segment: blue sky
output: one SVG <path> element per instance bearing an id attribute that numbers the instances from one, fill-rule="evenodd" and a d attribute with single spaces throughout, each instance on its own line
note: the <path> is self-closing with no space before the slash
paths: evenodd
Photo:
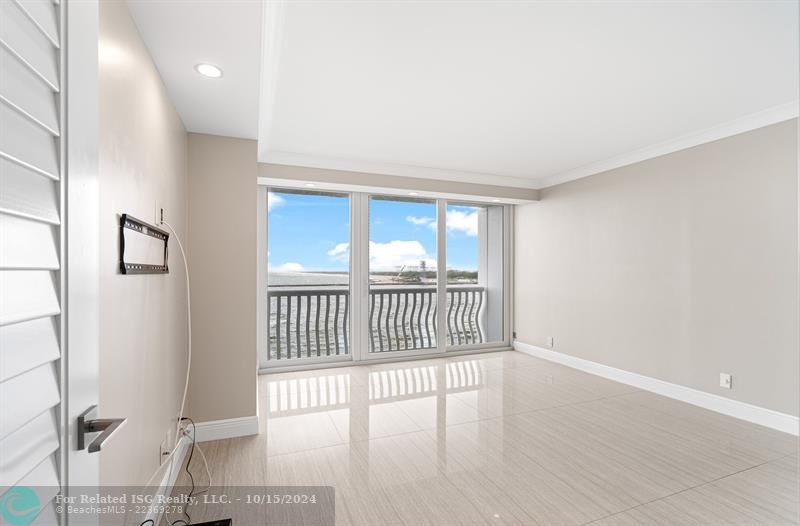
<path id="1" fill-rule="evenodd" d="M 347 270 L 349 254 L 349 203 L 346 197 L 293 194 L 276 192 L 269 195 L 269 260 L 271 269 L 284 271 Z M 417 268 L 423 259 L 431 269 L 436 261 L 435 203 L 396 201 L 372 199 L 370 203 L 370 267 L 372 271 L 395 270 L 404 265 L 408 268 Z M 477 269 L 477 216 L 474 207 L 448 206 L 447 248 L 448 268 Z"/>

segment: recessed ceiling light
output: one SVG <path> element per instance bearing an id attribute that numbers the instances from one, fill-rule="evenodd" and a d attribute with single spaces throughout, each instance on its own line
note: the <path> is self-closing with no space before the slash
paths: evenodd
<path id="1" fill-rule="evenodd" d="M 312 183 L 305 183 L 305 186 L 308 187 L 316 187 L 316 184 Z"/>
<path id="2" fill-rule="evenodd" d="M 416 192 L 409 192 L 408 195 L 411 196 L 416 196 L 419 194 Z"/>
<path id="3" fill-rule="evenodd" d="M 502 200 L 498 199 L 492 199 L 492 202 L 497 203 L 498 203 Z"/>
<path id="4" fill-rule="evenodd" d="M 200 63 L 195 66 L 196 71 L 202 75 L 211 78 L 220 78 L 223 74 L 222 69 L 217 66 L 211 64 L 205 63 Z"/>

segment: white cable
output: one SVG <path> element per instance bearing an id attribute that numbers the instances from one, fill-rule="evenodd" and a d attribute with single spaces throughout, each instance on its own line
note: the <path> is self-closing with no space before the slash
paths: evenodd
<path id="1" fill-rule="evenodd" d="M 178 235 L 171 225 L 162 219 L 161 223 L 169 229 L 173 234 L 178 245 L 183 261 L 185 273 L 187 296 L 187 323 L 188 327 L 187 346 L 188 350 L 187 355 L 187 367 L 184 387 L 176 429 L 175 438 L 173 446 L 173 451 L 177 446 L 181 435 L 180 431 L 183 414 L 188 388 L 190 374 L 192 353 L 192 339 L 191 330 L 192 326 L 191 317 L 191 301 L 189 271 L 187 259 L 182 244 Z"/>
<path id="2" fill-rule="evenodd" d="M 212 476 L 208 462 L 205 455 L 203 451 L 199 445 L 196 441 L 196 427 L 193 423 L 192 429 L 193 437 L 192 435 L 193 445 L 197 450 L 201 456 L 203 460 L 208 479 L 208 483 L 206 488 L 200 491 L 196 491 L 192 494 L 196 495 L 204 493 L 210 490 L 213 483 Z"/>
<path id="3" fill-rule="evenodd" d="M 176 429 L 175 440 L 172 450 L 168 458 L 176 451 L 181 436 L 185 436 L 180 431 L 188 388 L 190 375 L 192 352 L 192 340 L 191 301 L 191 295 L 188 263 L 183 246 L 177 233 L 171 225 L 162 219 L 161 223 L 169 229 L 174 236 L 179 248 L 182 258 L 185 272 L 187 296 L 187 325 L 188 329 L 187 344 L 188 351 L 187 356 L 187 367 L 184 387 Z M 196 443 L 196 428 L 193 424 L 192 435 L 192 439 L 194 444 L 203 459 L 208 478 L 208 486 L 203 492 L 208 491 L 212 484 L 212 477 L 207 460 L 202 450 Z M 168 481 L 171 478 L 172 469 L 175 463 L 171 463 L 169 470 L 170 473 Z"/>

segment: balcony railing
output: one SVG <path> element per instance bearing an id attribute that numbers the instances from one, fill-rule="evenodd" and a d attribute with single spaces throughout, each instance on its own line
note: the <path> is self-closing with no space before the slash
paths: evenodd
<path id="1" fill-rule="evenodd" d="M 341 286 L 269 287 L 269 360 L 279 360 L 320 357 L 349 354 L 352 343 L 349 322 L 349 289 Z M 371 286 L 369 304 L 369 352 L 387 352 L 431 348 L 436 347 L 437 333 L 436 286 L 379 286 Z M 483 286 L 460 285 L 447 287 L 447 345 L 479 344 L 484 342 L 484 307 L 486 303 L 486 290 Z"/>

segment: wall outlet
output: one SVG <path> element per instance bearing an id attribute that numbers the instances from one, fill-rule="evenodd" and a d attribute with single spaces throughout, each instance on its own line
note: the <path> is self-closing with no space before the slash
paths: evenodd
<path id="1" fill-rule="evenodd" d="M 548 336 L 546 342 L 547 347 L 552 349 L 554 346 L 554 337 L 552 336 Z"/>
<path id="2" fill-rule="evenodd" d="M 730 374 L 724 373 L 720 373 L 719 384 L 720 382 L 720 387 L 727 389 L 731 389 L 732 387 L 732 377 Z"/>
<path id="3" fill-rule="evenodd" d="M 171 452 L 168 447 L 169 439 L 169 435 L 167 434 L 161 443 L 159 447 L 159 465 L 163 465 L 167 458 Z"/>
<path id="4" fill-rule="evenodd" d="M 154 203 L 154 216 L 153 218 L 154 222 L 153 224 L 157 226 L 161 225 L 166 218 L 166 214 L 165 210 L 161 204 L 157 199 Z"/>

